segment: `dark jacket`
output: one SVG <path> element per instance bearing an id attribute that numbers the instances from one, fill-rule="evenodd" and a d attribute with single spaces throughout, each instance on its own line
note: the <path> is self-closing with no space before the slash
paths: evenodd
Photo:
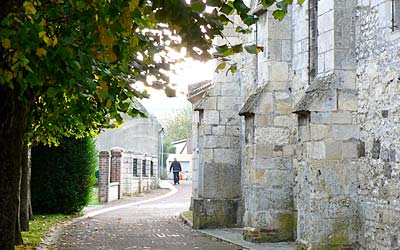
<path id="1" fill-rule="evenodd" d="M 170 173 L 172 169 L 174 172 L 182 171 L 180 163 L 177 161 L 173 161 L 170 167 Z"/>

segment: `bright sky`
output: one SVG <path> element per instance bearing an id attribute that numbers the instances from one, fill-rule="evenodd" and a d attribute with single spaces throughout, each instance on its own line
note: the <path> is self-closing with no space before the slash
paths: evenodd
<path id="1" fill-rule="evenodd" d="M 176 97 L 170 98 L 166 96 L 163 90 L 147 89 L 150 94 L 150 99 L 142 99 L 141 102 L 149 112 L 156 116 L 160 120 L 172 115 L 172 114 L 190 104 L 187 100 L 187 93 L 188 85 L 205 80 L 209 80 L 212 78 L 215 67 L 212 61 L 205 63 L 188 59 L 183 63 L 175 70 L 178 72 L 170 77 L 171 83 L 177 84 L 173 88 L 176 89 Z"/>

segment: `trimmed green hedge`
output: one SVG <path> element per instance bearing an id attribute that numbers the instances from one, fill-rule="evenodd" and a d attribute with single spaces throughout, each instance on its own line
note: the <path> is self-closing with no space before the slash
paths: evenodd
<path id="1" fill-rule="evenodd" d="M 62 140 L 58 147 L 38 146 L 32 148 L 32 181 L 31 185 L 32 199 L 32 206 L 34 213 L 62 213 L 67 214 L 76 213 L 80 211 L 87 205 L 90 200 L 92 186 L 94 185 L 96 180 L 95 175 L 98 157 L 96 152 L 94 139 L 90 137 L 78 140 L 69 138 Z"/>

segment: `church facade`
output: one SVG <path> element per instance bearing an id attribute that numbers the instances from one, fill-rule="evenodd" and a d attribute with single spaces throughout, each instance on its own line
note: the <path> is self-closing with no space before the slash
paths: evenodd
<path id="1" fill-rule="evenodd" d="M 388 0 L 348 0 L 344 1 L 322 0 L 307 0 L 302 6 L 292 5 L 283 21 L 276 21 L 270 12 L 252 2 L 252 10 L 260 18 L 251 35 L 241 36 L 229 29 L 225 32 L 232 43 L 255 44 L 264 47 L 264 51 L 255 55 L 245 54 L 235 55 L 231 60 L 239 65 L 237 74 L 216 74 L 213 80 L 194 84 L 189 87 L 189 99 L 193 104 L 193 195 L 192 200 L 194 228 L 221 227 L 244 227 L 243 238 L 255 242 L 296 241 L 296 249 L 400 249 L 400 46 L 400 2 Z"/>

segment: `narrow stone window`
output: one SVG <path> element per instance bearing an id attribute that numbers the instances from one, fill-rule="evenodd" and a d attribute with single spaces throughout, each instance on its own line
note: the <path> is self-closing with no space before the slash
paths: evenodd
<path id="1" fill-rule="evenodd" d="M 391 1 L 392 7 L 392 29 L 393 31 L 398 30 L 400 29 L 400 0 L 393 0 Z"/>
<path id="2" fill-rule="evenodd" d="M 142 163 L 142 176 L 146 176 L 146 160 L 143 160 Z"/>
<path id="3" fill-rule="evenodd" d="M 133 172 L 132 170 L 133 174 L 133 176 L 136 177 L 138 176 L 138 173 L 137 162 L 138 164 L 137 159 L 133 159 L 133 163 L 132 168 Z"/>
<path id="4" fill-rule="evenodd" d="M 308 141 L 310 138 L 310 112 L 306 112 L 308 111 L 305 112 L 297 113 L 298 117 L 298 141 L 301 142 Z"/>
<path id="5" fill-rule="evenodd" d="M 150 164 L 150 176 L 154 176 L 153 163 L 153 161 L 151 161 Z"/>
<path id="6" fill-rule="evenodd" d="M 318 0 L 309 0 L 308 4 L 309 12 L 309 46 L 309 79 L 310 81 L 317 76 L 318 70 Z"/>
<path id="7" fill-rule="evenodd" d="M 254 142 L 254 128 L 255 130 L 254 123 L 254 115 L 252 114 L 245 116 L 245 142 L 246 144 L 250 144 Z"/>
<path id="8" fill-rule="evenodd" d="M 198 113 L 198 125 L 199 127 L 202 123 L 204 118 L 204 110 L 199 110 Z"/>

